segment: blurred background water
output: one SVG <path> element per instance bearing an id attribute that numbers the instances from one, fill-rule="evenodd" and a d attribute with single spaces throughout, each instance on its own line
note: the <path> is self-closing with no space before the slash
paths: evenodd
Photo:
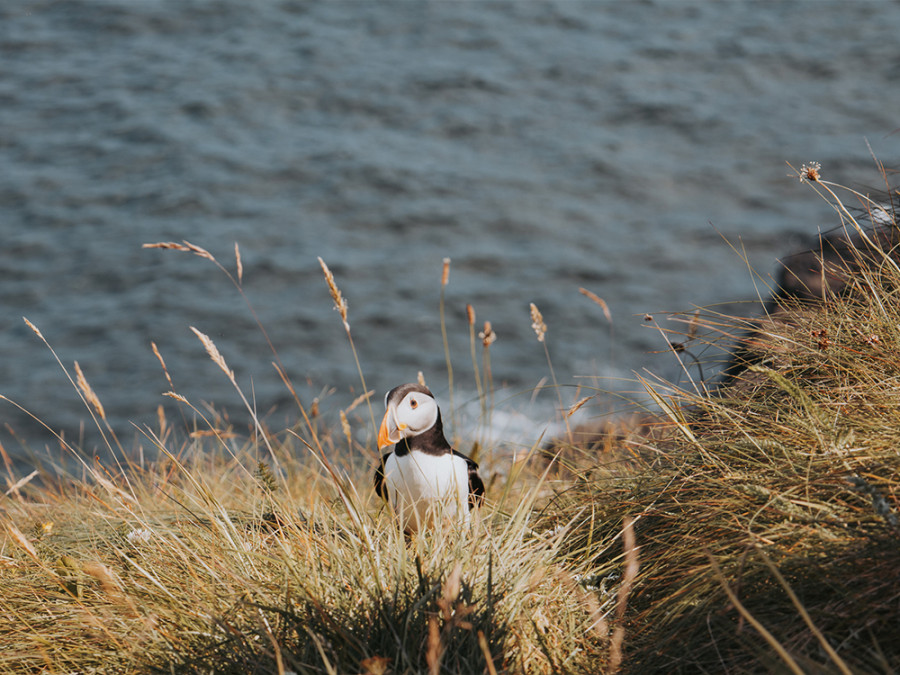
<path id="1" fill-rule="evenodd" d="M 187 254 L 140 248 L 146 242 L 189 239 L 233 270 L 235 241 L 243 252 L 244 288 L 305 403 L 320 394 L 343 406 L 360 391 L 356 367 L 315 258 L 325 258 L 350 304 L 350 322 L 369 386 L 382 393 L 422 371 L 443 401 L 448 394 L 438 310 L 442 258 L 452 258 L 446 317 L 461 401 L 474 393 L 465 314 L 466 302 L 500 335 L 491 352 L 495 383 L 526 393 L 548 374 L 546 358 L 530 327 L 529 302 L 542 310 L 558 381 L 635 390 L 624 378 L 645 367 L 669 378 L 679 373 L 658 332 L 644 325 L 643 314 L 721 303 L 737 312 L 758 293 L 751 274 L 729 240 L 765 278 L 778 258 L 837 221 L 827 205 L 792 177 L 786 162 L 821 161 L 825 177 L 863 188 L 880 186 L 866 140 L 888 166 L 897 158 L 893 131 L 900 127 L 900 13 L 896 2 L 342 2 L 210 0 L 18 0 L 0 5 L 0 391 L 55 429 L 74 435 L 88 414 L 51 354 L 21 320 L 24 315 L 37 325 L 67 366 L 77 359 L 119 432 L 154 422 L 168 384 L 149 344 L 156 342 L 179 391 L 197 404 L 213 400 L 243 426 L 239 398 L 188 327 L 194 325 L 214 340 L 247 392 L 276 429 L 295 416 L 295 408 L 271 364 L 272 356 L 239 295 L 214 264 Z M 17 452 L 8 429 L 38 448 L 51 437 L 15 407 L 0 401 L 7 450 Z M 613 314 L 614 335 L 598 307 L 577 292 L 581 286 L 604 298 Z M 528 394 L 504 402 L 513 410 L 527 408 Z"/>

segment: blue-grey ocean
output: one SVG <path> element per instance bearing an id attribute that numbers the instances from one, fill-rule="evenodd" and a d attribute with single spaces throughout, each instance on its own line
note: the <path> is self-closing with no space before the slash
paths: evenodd
<path id="1" fill-rule="evenodd" d="M 677 378 L 679 371 L 660 334 L 643 317 L 722 303 L 722 310 L 743 312 L 761 294 L 778 258 L 838 222 L 829 205 L 791 175 L 789 164 L 821 161 L 823 177 L 867 190 L 883 187 L 869 149 L 889 167 L 896 166 L 900 104 L 900 5 L 884 0 L 769 2 L 650 1 L 344 2 L 213 0 L 7 0 L 0 11 L 0 393 L 88 449 L 102 444 L 77 393 L 50 351 L 22 319 L 33 321 L 69 371 L 77 360 L 120 436 L 156 422 L 159 404 L 182 423 L 151 341 L 165 360 L 176 390 L 200 409 L 210 401 L 243 433 L 247 419 L 237 394 L 190 329 L 192 325 L 213 339 L 244 391 L 276 431 L 296 417 L 296 407 L 272 365 L 274 357 L 241 296 L 214 263 L 191 254 L 142 248 L 143 243 L 187 240 L 206 249 L 235 275 L 234 243 L 241 248 L 243 288 L 305 405 L 317 396 L 330 420 L 362 390 L 354 359 L 316 258 L 326 260 L 349 304 L 349 325 L 378 411 L 384 391 L 422 372 L 445 406 L 449 395 L 438 309 L 443 258 L 452 258 L 445 305 L 458 404 L 475 396 L 465 306 L 473 304 L 479 330 L 488 319 L 499 337 L 491 347 L 493 378 L 509 411 L 558 405 L 556 392 L 531 393 L 551 372 L 531 326 L 529 302 L 538 305 L 548 328 L 546 343 L 565 404 L 574 401 L 574 385 L 633 391 L 635 370 Z M 6 451 L 55 443 L 48 431 L 11 403 L 0 401 Z M 582 286 L 607 301 L 613 330 L 599 307 L 578 292 Z"/>

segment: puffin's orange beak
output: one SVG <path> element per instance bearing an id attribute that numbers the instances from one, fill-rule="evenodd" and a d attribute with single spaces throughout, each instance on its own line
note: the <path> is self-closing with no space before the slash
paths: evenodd
<path id="1" fill-rule="evenodd" d="M 398 424 L 395 419 L 392 409 L 388 408 L 380 426 L 377 441 L 379 449 L 392 445 L 400 441 L 402 437 L 399 432 L 407 427 L 406 425 Z"/>

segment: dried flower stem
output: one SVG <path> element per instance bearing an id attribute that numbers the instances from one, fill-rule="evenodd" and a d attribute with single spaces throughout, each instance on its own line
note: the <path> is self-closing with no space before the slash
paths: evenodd
<path id="1" fill-rule="evenodd" d="M 560 388 L 553 367 L 546 341 L 547 327 L 544 321 L 541 313 L 534 303 L 530 303 L 530 314 L 532 322 L 532 326 L 537 336 L 538 341 L 542 343 L 550 372 L 552 381 L 557 394 L 561 412 L 565 410 L 565 406 L 563 402 Z M 572 437 L 567 415 L 563 414 L 563 418 L 566 426 L 567 436 L 571 442 Z"/>
<path id="2" fill-rule="evenodd" d="M 466 307 L 470 346 L 470 351 L 479 401 L 482 409 L 482 417 L 486 418 L 487 413 L 485 396 L 477 359 L 475 336 L 475 321 L 476 317 L 474 309 L 471 304 L 467 304 Z"/>
<path id="3" fill-rule="evenodd" d="M 838 213 L 843 221 L 845 219 L 850 222 L 853 228 L 864 242 L 873 250 L 880 250 L 870 238 L 863 228 L 842 202 L 832 188 L 843 188 L 855 196 L 866 204 L 878 206 L 871 198 L 857 191 L 835 183 L 822 180 L 820 175 L 821 165 L 817 162 L 812 162 L 803 165 L 798 173 L 800 180 L 811 185 L 821 197 L 819 187 L 830 196 L 833 201 L 832 206 Z M 900 265 L 888 254 L 884 252 L 884 261 L 900 274 Z"/>
<path id="4" fill-rule="evenodd" d="M 483 348 L 482 355 L 483 377 L 485 385 L 489 392 L 489 397 L 488 412 L 486 422 L 486 427 L 490 429 L 491 423 L 491 415 L 494 405 L 494 390 L 490 357 L 490 345 L 494 343 L 497 339 L 497 334 L 493 331 L 491 321 L 485 321 L 483 331 L 479 333 L 478 337 L 482 340 Z"/>
<path id="5" fill-rule="evenodd" d="M 455 417 L 454 392 L 454 378 L 445 318 L 445 289 L 449 281 L 449 275 L 451 259 L 448 257 L 443 259 L 440 294 L 439 299 L 439 317 L 447 370 L 449 394 L 449 411 L 452 427 L 456 430 Z"/>

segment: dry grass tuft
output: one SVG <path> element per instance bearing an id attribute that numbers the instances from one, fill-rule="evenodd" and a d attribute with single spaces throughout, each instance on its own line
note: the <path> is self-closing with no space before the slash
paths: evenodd
<path id="1" fill-rule="evenodd" d="M 52 490 L 30 489 L 28 502 L 16 504 L 6 512 L 0 600 L 0 672 L 96 670 L 104 672 L 262 673 L 277 672 L 532 672 L 536 673 L 583 672 L 605 659 L 605 648 L 590 630 L 598 602 L 572 602 L 573 575 L 586 576 L 579 565 L 560 562 L 558 553 L 566 531 L 547 533 L 534 529 L 534 500 L 540 478 L 521 475 L 504 500 L 499 493 L 470 530 L 442 530 L 407 541 L 367 489 L 359 496 L 348 494 L 312 461 L 281 459 L 279 475 L 260 462 L 251 476 L 252 451 L 217 452 L 204 440 L 177 458 L 170 456 L 144 471 L 133 471 L 126 488 L 122 476 L 108 476 L 107 484 L 71 479 Z M 370 476 L 346 465 L 355 485 L 366 485 Z M 44 518 L 56 524 L 48 534 L 37 534 Z M 282 458 L 300 455 L 294 448 L 279 448 Z M 355 516 L 341 506 L 349 498 Z"/>
<path id="2" fill-rule="evenodd" d="M 616 630 L 627 630 L 623 667 L 630 672 L 892 672 L 900 669 L 900 645 L 895 638 L 900 605 L 900 559 L 896 556 L 900 525 L 900 410 L 895 402 L 900 369 L 900 273 L 889 261 L 895 254 L 894 248 L 880 249 L 876 243 L 893 239 L 873 235 L 857 238 L 860 248 L 843 269 L 841 295 L 828 294 L 819 305 L 783 301 L 774 320 L 765 322 L 747 341 L 745 370 L 713 397 L 647 384 L 669 422 L 666 434 L 637 448 L 629 472 L 614 472 L 581 459 L 580 479 L 547 511 L 551 522 L 569 520 L 588 509 L 592 517 L 579 521 L 567 542 L 568 554 L 602 576 L 622 568 L 618 543 L 625 519 L 632 518 L 640 549 L 641 568 L 628 599 L 628 614 Z"/>

